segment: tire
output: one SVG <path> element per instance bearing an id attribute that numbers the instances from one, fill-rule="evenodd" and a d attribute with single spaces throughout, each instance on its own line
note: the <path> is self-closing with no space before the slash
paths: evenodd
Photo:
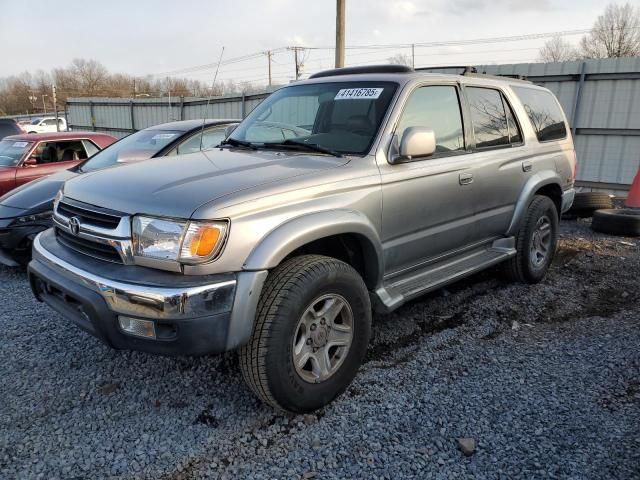
<path id="1" fill-rule="evenodd" d="M 601 209 L 609 209 L 613 208 L 613 202 L 611 198 L 608 194 L 601 192 L 582 192 L 576 194 L 571 209 L 566 213 L 569 217 L 573 216 L 581 218 L 587 218 L 592 217 L 595 211 Z"/>
<path id="2" fill-rule="evenodd" d="M 593 217 L 592 228 L 595 231 L 608 234 L 624 236 L 640 236 L 640 209 L 607 209 L 596 211 Z"/>
<path id="3" fill-rule="evenodd" d="M 333 258 L 316 255 L 304 255 L 289 259 L 273 270 L 267 278 L 258 304 L 254 329 L 249 343 L 240 349 L 239 356 L 242 375 L 251 390 L 264 402 L 279 410 L 297 413 L 311 412 L 326 405 L 343 392 L 354 378 L 365 356 L 371 331 L 371 305 L 367 289 L 362 278 L 350 265 Z M 326 351 L 331 359 L 327 365 L 336 369 L 325 378 L 315 377 L 323 375 L 315 356 Z M 349 348 L 331 345 L 339 335 L 345 344 L 349 322 L 351 327 Z M 322 313 L 325 305 L 340 308 L 334 321 L 330 320 L 332 312 Z M 306 355 L 311 355 L 312 350 L 314 356 L 299 368 L 294 363 L 294 355 L 301 365 Z"/>
<path id="4" fill-rule="evenodd" d="M 516 237 L 516 255 L 506 262 L 505 269 L 507 276 L 513 281 L 532 284 L 540 282 L 544 277 L 553 260 L 557 243 L 558 231 L 558 212 L 553 201 L 546 196 L 536 195 L 530 203 Z M 538 254 L 546 244 L 546 253 L 542 256 Z M 548 237 L 542 233 L 548 231 Z"/>

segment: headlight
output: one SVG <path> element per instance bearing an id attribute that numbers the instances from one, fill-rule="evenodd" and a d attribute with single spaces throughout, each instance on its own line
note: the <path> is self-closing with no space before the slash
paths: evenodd
<path id="1" fill-rule="evenodd" d="M 200 263 L 214 258 L 220 251 L 224 243 L 228 227 L 228 221 L 197 222 L 193 221 L 180 221 L 141 216 L 137 216 L 133 218 L 132 228 L 133 248 L 135 256 L 143 257 L 160 260 L 175 261 L 186 263 Z"/>
<path id="2" fill-rule="evenodd" d="M 51 220 L 52 215 L 53 211 L 42 212 L 37 214 L 29 215 L 24 216 L 16 218 L 13 223 L 18 226 L 23 225 Z"/>

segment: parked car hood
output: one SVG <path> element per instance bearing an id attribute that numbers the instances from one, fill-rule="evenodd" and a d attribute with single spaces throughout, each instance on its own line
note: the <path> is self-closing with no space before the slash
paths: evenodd
<path id="1" fill-rule="evenodd" d="M 65 183 L 63 191 L 66 197 L 129 214 L 142 213 L 152 215 L 182 218 L 189 218 L 198 207 L 232 193 L 291 178 L 315 173 L 345 164 L 348 159 L 322 155 L 311 155 L 293 152 L 230 150 L 215 149 L 205 152 L 160 158 L 151 163 L 141 162 L 81 175 Z"/>
<path id="2" fill-rule="evenodd" d="M 78 173 L 68 170 L 63 170 L 52 175 L 38 179 L 23 185 L 11 191 L 0 198 L 0 205 L 17 209 L 23 214 L 27 212 L 31 214 L 43 211 L 50 210 L 55 196 L 66 180 L 68 180 L 78 175 Z"/>

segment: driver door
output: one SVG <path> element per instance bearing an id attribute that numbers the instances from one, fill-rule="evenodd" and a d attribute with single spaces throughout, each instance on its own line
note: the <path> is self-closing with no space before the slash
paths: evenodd
<path id="1" fill-rule="evenodd" d="M 473 243 L 477 239 L 472 226 L 474 211 L 474 184 L 465 180 L 473 167 L 471 155 L 466 150 L 461 95 L 458 85 L 453 84 L 427 85 L 416 88 L 409 96 L 396 126 L 396 138 L 399 143 L 405 129 L 409 127 L 426 127 L 434 130 L 436 139 L 436 152 L 431 156 L 395 165 L 386 162 L 380 166 L 383 200 L 382 231 L 386 271 L 392 276 L 424 265 L 448 253 L 453 252 Z"/>

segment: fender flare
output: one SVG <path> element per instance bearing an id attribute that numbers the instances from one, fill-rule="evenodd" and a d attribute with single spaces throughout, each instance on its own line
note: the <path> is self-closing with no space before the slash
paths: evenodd
<path id="1" fill-rule="evenodd" d="M 253 249 L 245 261 L 243 266 L 244 270 L 269 270 L 279 265 L 284 258 L 296 249 L 316 240 L 340 234 L 354 234 L 362 244 L 365 261 L 366 275 L 365 282 L 373 287 L 382 283 L 383 269 L 383 257 L 381 243 L 378 233 L 369 219 L 358 211 L 343 209 L 338 209 L 311 213 L 296 217 L 278 226 L 265 235 Z"/>
<path id="2" fill-rule="evenodd" d="M 556 185 L 561 189 L 562 182 L 560 176 L 554 171 L 543 171 L 535 174 L 528 179 L 517 201 L 511 221 L 507 232 L 507 236 L 512 236 L 516 234 L 521 221 L 524 216 L 531 201 L 539 189 L 548 185 Z"/>

